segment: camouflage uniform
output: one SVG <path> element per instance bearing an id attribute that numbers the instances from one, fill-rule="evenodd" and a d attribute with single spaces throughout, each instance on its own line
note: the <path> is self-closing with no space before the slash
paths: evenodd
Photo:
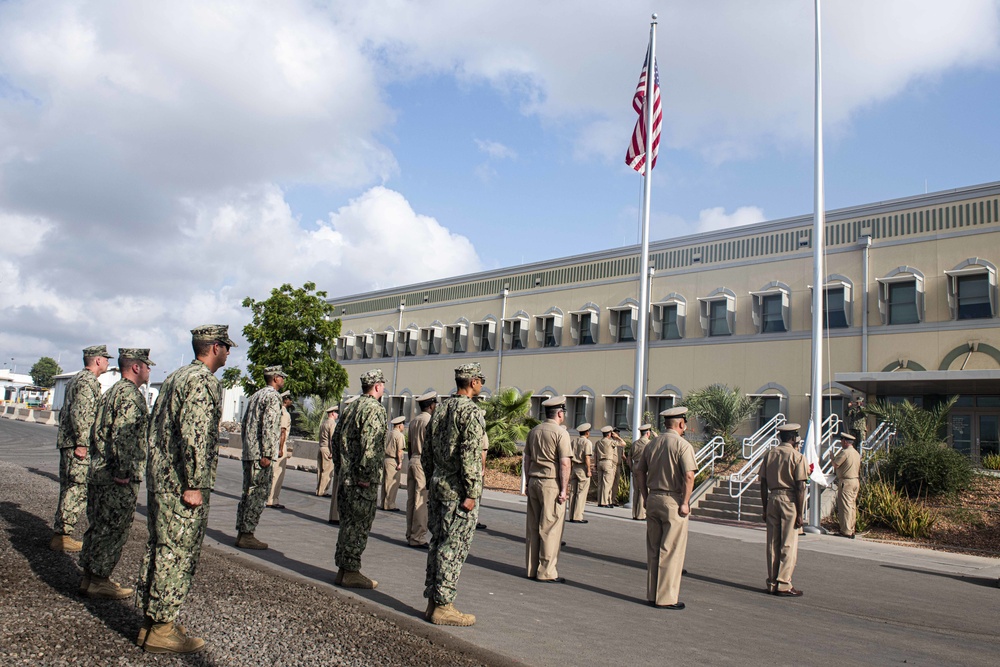
<path id="1" fill-rule="evenodd" d="M 216 478 L 222 386 L 203 361 L 197 360 L 171 373 L 164 382 L 153 410 L 147 474 L 149 540 L 136 589 L 137 603 L 155 623 L 174 622 L 190 588 L 199 558 L 208 518 L 210 494 Z M 185 490 L 201 490 L 203 504 L 196 507 L 186 506 L 181 497 Z"/>
<path id="2" fill-rule="evenodd" d="M 266 386 L 251 396 L 241 426 L 243 449 L 242 455 L 243 477 L 243 489 L 237 512 L 236 528 L 239 533 L 253 533 L 258 523 L 271 487 L 274 460 L 277 456 L 280 430 L 279 426 L 282 410 L 281 401 L 278 391 L 270 386 Z M 273 464 L 265 468 L 260 465 L 260 458 L 269 458 Z"/>
<path id="3" fill-rule="evenodd" d="M 101 396 L 101 388 L 97 375 L 87 369 L 82 369 L 67 384 L 64 403 L 60 413 L 60 422 L 57 437 L 57 447 L 60 453 L 60 492 L 54 519 L 54 532 L 63 535 L 71 535 L 82 513 L 86 510 L 90 459 L 90 438 L 98 402 Z M 78 447 L 84 447 L 88 451 L 82 460 L 76 457 L 73 450 Z"/>
<path id="4" fill-rule="evenodd" d="M 365 549 L 376 510 L 376 502 L 383 469 L 382 461 L 388 423 L 385 409 L 376 398 L 366 394 L 347 406 L 335 429 L 332 442 L 340 445 L 340 486 L 337 492 L 340 527 L 335 554 L 335 563 L 342 570 L 355 572 L 360 570 L 361 556 Z M 367 483 L 367 487 L 358 484 Z"/>
<path id="5" fill-rule="evenodd" d="M 100 577 L 109 577 L 120 558 L 123 547 L 128 538 L 134 514 L 139 485 L 145 472 L 149 414 L 145 399 L 133 381 L 122 378 L 100 399 L 97 408 L 90 450 L 91 465 L 87 507 L 89 526 L 84 537 L 80 563 L 84 570 Z M 115 483 L 114 479 L 128 479 L 126 484 Z"/>
<path id="6" fill-rule="evenodd" d="M 462 566 L 467 558 L 476 527 L 482 490 L 482 444 L 485 433 L 485 423 L 482 410 L 469 398 L 461 395 L 446 400 L 435 412 L 426 429 L 424 441 L 425 449 L 422 461 L 428 485 L 428 524 L 430 536 L 424 596 L 439 606 L 453 603 Z M 460 505 L 466 497 L 478 500 L 474 508 L 467 513 Z"/>

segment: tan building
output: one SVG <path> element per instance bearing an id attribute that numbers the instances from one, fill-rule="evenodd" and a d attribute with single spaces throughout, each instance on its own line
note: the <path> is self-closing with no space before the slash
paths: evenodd
<path id="1" fill-rule="evenodd" d="M 961 394 L 948 428 L 954 445 L 974 457 L 1000 450 L 1000 323 L 998 319 L 997 266 L 1000 262 L 1000 182 L 828 212 L 826 220 L 827 268 L 825 322 L 829 334 L 824 371 L 826 408 L 843 415 L 852 392 L 874 399 L 909 399 L 929 405 L 946 395 Z M 381 366 L 388 378 L 386 403 L 393 415 L 412 415 L 412 397 L 432 389 L 447 394 L 452 388 L 453 367 L 467 360 L 481 362 L 493 392 L 500 386 L 569 397 L 570 422 L 624 425 L 631 421 L 640 250 L 633 246 L 403 287 L 330 299 L 343 323 L 336 356 L 348 370 L 354 394 L 362 371 Z M 804 424 L 808 419 L 812 272 L 812 215 L 651 243 L 651 302 L 646 409 L 655 413 L 710 383 L 723 383 L 764 398 L 758 424 L 779 411 Z"/>

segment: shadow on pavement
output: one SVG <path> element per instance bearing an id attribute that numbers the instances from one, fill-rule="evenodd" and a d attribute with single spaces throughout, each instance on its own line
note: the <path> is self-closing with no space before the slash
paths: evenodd
<path id="1" fill-rule="evenodd" d="M 45 477 L 57 483 L 59 482 L 59 478 L 58 474 L 32 467 L 25 468 L 33 474 L 43 477 Z"/>
<path id="2" fill-rule="evenodd" d="M 974 585 L 992 588 L 1000 587 L 1000 581 L 996 578 L 970 576 L 954 573 L 946 573 L 904 566 L 887 564 L 883 564 L 881 567 L 902 571 L 951 579 Z"/>

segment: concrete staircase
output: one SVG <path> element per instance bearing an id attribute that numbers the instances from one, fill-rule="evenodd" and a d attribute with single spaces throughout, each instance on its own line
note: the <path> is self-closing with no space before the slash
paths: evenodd
<path id="1" fill-rule="evenodd" d="M 715 488 L 700 499 L 696 507 L 692 508 L 692 516 L 698 518 L 707 518 L 723 520 L 763 523 L 759 482 L 755 481 L 743 494 L 741 504 L 740 499 L 730 497 L 728 481 L 722 481 Z"/>

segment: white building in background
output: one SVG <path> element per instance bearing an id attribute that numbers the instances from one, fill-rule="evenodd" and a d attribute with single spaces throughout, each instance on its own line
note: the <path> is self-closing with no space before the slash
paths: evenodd
<path id="1" fill-rule="evenodd" d="M 66 388 L 70 379 L 77 374 L 78 370 L 73 372 L 65 373 L 55 376 L 54 383 L 51 410 L 61 410 L 65 399 Z M 101 388 L 102 394 L 117 382 L 121 377 L 118 367 L 109 367 L 108 371 L 98 377 Z"/>
<path id="2" fill-rule="evenodd" d="M 33 384 L 31 376 L 27 374 L 18 374 L 7 368 L 0 368 L 0 400 L 5 401 L 12 401 L 16 400 L 16 395 L 19 389 Z"/>

